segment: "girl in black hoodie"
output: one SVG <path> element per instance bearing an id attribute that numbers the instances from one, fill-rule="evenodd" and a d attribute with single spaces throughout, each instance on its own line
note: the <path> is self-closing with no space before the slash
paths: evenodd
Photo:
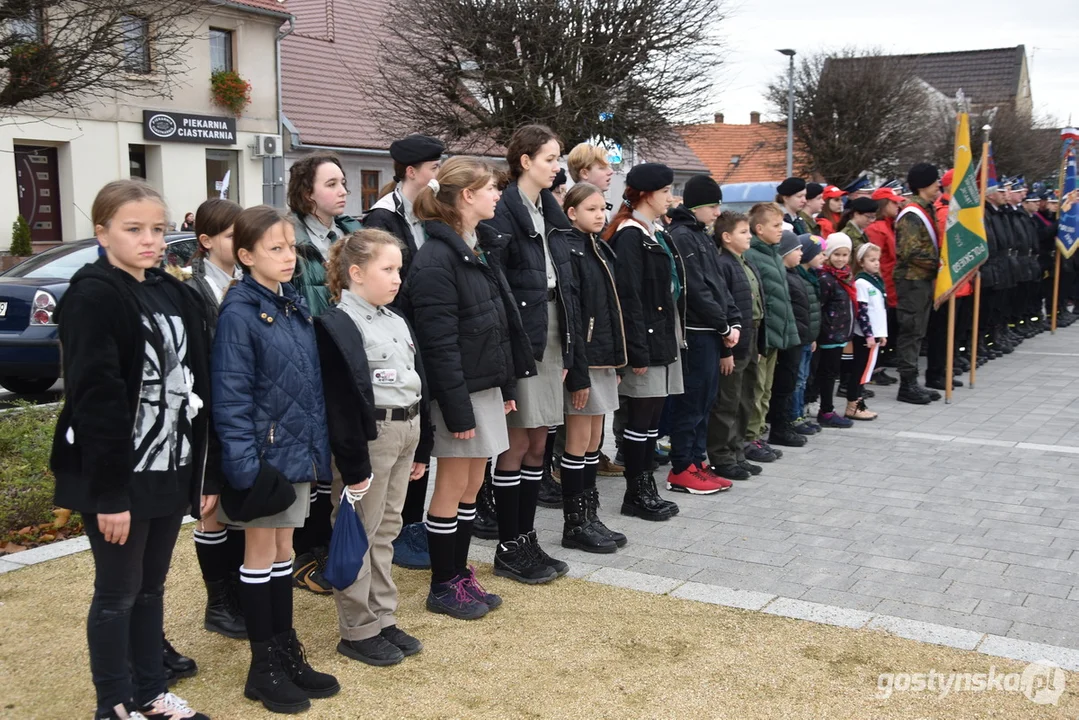
<path id="1" fill-rule="evenodd" d="M 50 464 L 56 478 L 55 504 L 82 513 L 95 564 L 95 588 L 87 623 L 90 665 L 97 696 L 96 718 L 154 717 L 207 719 L 167 689 L 163 659 L 163 586 L 183 515 L 211 515 L 217 503 L 219 485 L 205 471 L 220 466 L 215 458 L 206 458 L 210 448 L 208 330 L 204 307 L 194 292 L 158 267 L 165 249 L 166 207 L 158 192 L 141 181 L 123 180 L 107 184 L 95 198 L 91 215 L 104 256 L 76 273 L 57 311 L 66 399 L 55 430 Z"/>

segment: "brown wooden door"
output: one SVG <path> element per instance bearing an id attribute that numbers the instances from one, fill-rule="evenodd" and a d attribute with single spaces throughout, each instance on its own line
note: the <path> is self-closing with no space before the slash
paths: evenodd
<path id="1" fill-rule="evenodd" d="M 29 222 L 32 242 L 58 242 L 62 241 L 57 151 L 56 147 L 43 147 L 17 145 L 14 147 L 20 214 Z"/>

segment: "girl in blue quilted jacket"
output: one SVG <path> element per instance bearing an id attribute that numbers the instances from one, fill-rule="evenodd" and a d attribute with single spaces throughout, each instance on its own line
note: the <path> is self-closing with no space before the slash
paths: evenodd
<path id="1" fill-rule="evenodd" d="M 222 491 L 219 521 L 245 529 L 245 552 L 241 575 L 241 594 L 252 657 L 244 694 L 274 712 L 293 713 L 308 709 L 310 697 L 323 698 L 337 694 L 340 685 L 333 676 L 312 670 L 293 628 L 291 568 L 293 532 L 307 517 L 315 484 L 331 475 L 326 415 L 314 329 L 305 301 L 290 284 L 296 267 L 295 241 L 291 225 L 272 207 L 260 206 L 244 210 L 234 221 L 233 253 L 244 277 L 230 288 L 221 304 L 211 358 L 213 417 L 220 442 L 225 485 Z"/>

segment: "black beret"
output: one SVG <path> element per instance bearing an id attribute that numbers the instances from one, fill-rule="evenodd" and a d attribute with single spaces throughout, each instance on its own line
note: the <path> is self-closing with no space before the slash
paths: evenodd
<path id="1" fill-rule="evenodd" d="M 921 189 L 928 187 L 940 179 L 940 174 L 937 167 L 929 163 L 918 163 L 913 166 L 908 173 L 907 179 L 907 183 L 912 192 L 916 193 Z"/>
<path id="2" fill-rule="evenodd" d="M 552 189 L 560 187 L 567 183 L 567 175 L 565 169 L 560 169 L 556 175 L 551 187 Z"/>
<path id="3" fill-rule="evenodd" d="M 878 201 L 877 201 L 865 196 L 855 198 L 848 203 L 848 208 L 857 213 L 876 213 L 878 206 Z"/>
<path id="4" fill-rule="evenodd" d="M 720 187 L 714 179 L 707 175 L 695 175 L 686 182 L 683 193 L 683 202 L 686 207 L 691 209 L 703 206 L 719 204 L 722 200 L 722 192 Z"/>
<path id="5" fill-rule="evenodd" d="M 806 183 L 806 193 L 807 191 L 806 199 L 811 200 L 823 194 L 824 186 L 818 183 L 812 182 Z"/>
<path id="6" fill-rule="evenodd" d="M 402 139 L 394 141 L 390 146 L 390 155 L 394 161 L 407 166 L 416 165 L 425 162 L 439 160 L 445 150 L 444 144 L 436 138 L 415 134 Z"/>
<path id="7" fill-rule="evenodd" d="M 777 194 L 787 197 L 792 196 L 802 191 L 807 189 L 807 184 L 804 179 L 795 177 L 789 177 L 782 182 L 777 188 Z"/>
<path id="8" fill-rule="evenodd" d="M 673 184 L 674 174 L 672 169 L 662 163 L 643 163 L 635 166 L 629 171 L 626 177 L 626 185 L 640 192 L 655 192 Z"/>

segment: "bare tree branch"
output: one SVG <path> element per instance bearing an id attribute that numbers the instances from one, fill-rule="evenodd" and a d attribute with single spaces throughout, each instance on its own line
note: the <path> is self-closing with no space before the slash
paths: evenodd
<path id="1" fill-rule="evenodd" d="M 191 16 L 209 7 L 207 0 L 87 0 L 52 2 L 45 0 L 3 0 L 0 4 L 0 114 L 17 108 L 45 114 L 61 113 L 82 106 L 96 96 L 116 94 L 145 97 L 169 96 L 184 71 L 188 43 L 198 35 L 198 25 L 190 22 Z"/>
<path id="2" fill-rule="evenodd" d="M 440 136 L 466 147 L 507 140 L 515 127 L 530 122 L 547 123 L 570 144 L 594 138 L 622 143 L 669 137 L 671 123 L 704 111 L 721 52 L 714 31 L 723 16 L 717 0 L 403 0 L 396 3 L 384 23 L 390 39 L 379 61 L 380 87 L 369 89 L 378 95 L 383 127 L 407 128 Z"/>

